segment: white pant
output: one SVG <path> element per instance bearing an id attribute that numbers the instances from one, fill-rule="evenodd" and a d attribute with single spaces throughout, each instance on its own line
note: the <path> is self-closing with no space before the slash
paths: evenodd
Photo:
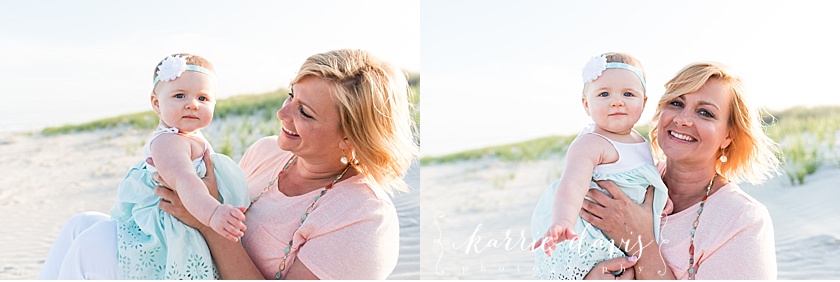
<path id="1" fill-rule="evenodd" d="M 38 279 L 53 279 L 71 280 L 92 279 L 113 280 L 117 279 L 117 252 L 116 225 L 108 215 L 98 212 L 84 212 L 74 216 L 65 224 L 52 246 L 40 273 Z"/>

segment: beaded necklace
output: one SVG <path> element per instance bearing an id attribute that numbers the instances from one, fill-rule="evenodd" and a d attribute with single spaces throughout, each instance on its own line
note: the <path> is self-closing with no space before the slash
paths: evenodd
<path id="1" fill-rule="evenodd" d="M 695 265 L 694 255 L 695 245 L 695 235 L 699 222 L 699 218 L 703 211 L 705 203 L 710 194 L 710 190 L 714 182 L 716 175 L 711 179 L 706 189 L 706 193 L 702 199 L 700 203 L 699 209 L 697 211 L 697 216 L 694 221 L 692 226 L 691 233 L 691 237 L 689 252 L 690 256 L 689 263 L 688 276 L 688 280 L 694 280 L 696 273 L 699 268 L 699 262 Z"/>
<path id="2" fill-rule="evenodd" d="M 351 166 L 349 163 L 340 174 L 317 195 L 312 203 L 308 206 L 303 215 L 297 228 L 292 233 L 292 238 L 289 242 L 287 247 L 284 250 L 284 254 L 281 262 L 275 275 L 275 280 L 280 280 L 282 277 L 281 273 L 285 270 L 286 262 L 291 251 L 291 247 L 293 246 L 294 234 L 297 232 L 309 215 L 314 209 L 316 202 L 342 178 Z M 262 195 L 270 189 L 291 164 L 298 158 L 294 154 L 273 180 L 269 181 L 268 185 L 256 196 L 251 201 L 251 205 L 258 201 Z M 278 185 L 278 191 L 279 189 L 279 183 Z"/>

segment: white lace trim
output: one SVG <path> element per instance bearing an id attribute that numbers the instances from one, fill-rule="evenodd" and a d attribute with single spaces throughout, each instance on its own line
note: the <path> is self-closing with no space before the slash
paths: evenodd
<path id="1" fill-rule="evenodd" d="M 144 280 L 154 279 L 177 280 L 196 280 L 221 279 L 213 263 L 212 258 L 193 253 L 186 258 L 186 264 L 182 265 L 167 256 L 158 242 L 154 240 L 150 240 L 150 236 L 144 233 L 133 220 L 128 222 L 117 222 L 118 255 L 119 279 Z"/>
<path id="2" fill-rule="evenodd" d="M 565 241 L 557 245 L 555 249 L 550 257 L 540 250 L 535 253 L 535 265 L 533 275 L 534 279 L 543 280 L 582 280 L 592 269 L 596 264 L 609 259 L 624 256 L 623 252 L 609 241 L 601 239 L 589 238 L 581 241 Z"/>

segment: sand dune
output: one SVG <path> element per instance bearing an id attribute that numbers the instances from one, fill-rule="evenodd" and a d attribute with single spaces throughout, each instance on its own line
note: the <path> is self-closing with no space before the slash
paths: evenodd
<path id="1" fill-rule="evenodd" d="M 549 160 L 515 163 L 496 162 L 487 160 L 423 166 L 421 178 L 423 185 L 421 216 L 421 279 L 532 279 L 533 254 L 527 250 L 527 242 L 531 241 L 530 221 L 533 208 L 544 189 L 561 174 L 563 165 L 561 156 Z M 840 254 L 840 217 L 836 202 L 840 197 L 840 170 L 835 164 L 826 166 L 807 178 L 804 186 L 791 186 L 783 175 L 757 187 L 743 183 L 741 188 L 767 206 L 773 220 L 776 242 L 779 279 L 837 279 L 840 275 L 840 265 L 835 260 Z"/>
<path id="2" fill-rule="evenodd" d="M 422 167 L 421 180 L 423 184 L 421 214 L 421 279 L 531 279 L 533 255 L 527 248 L 531 240 L 530 223 L 531 214 L 537 199 L 547 185 L 559 176 L 559 171 L 552 169 L 560 161 L 542 161 L 527 163 L 500 163 L 489 161 L 479 161 Z"/>
<path id="3" fill-rule="evenodd" d="M 396 207 L 399 218 L 400 230 L 400 253 L 398 262 L 396 268 L 387 279 L 408 280 L 420 279 L 420 172 L 419 165 L 414 164 L 404 179 L 412 189 L 407 193 L 397 193 L 393 200 Z"/>
<path id="4" fill-rule="evenodd" d="M 527 242 L 531 241 L 530 217 L 536 201 L 547 185 L 562 174 L 562 156 L 550 160 L 516 163 L 506 163 L 487 160 L 428 166 L 412 167 L 406 179 L 412 189 L 411 193 L 399 193 L 393 198 L 400 217 L 401 251 L 397 267 L 388 279 L 531 279 L 533 253 L 527 250 Z M 3 227 L 0 237 L 0 279 L 35 279 L 48 250 L 62 224 L 73 215 L 86 210 L 109 211 L 116 193 L 116 186 L 128 168 L 137 161 L 140 149 L 147 135 L 146 131 L 115 129 L 95 132 L 45 137 L 12 134 L 0 135 L 0 169 L 4 174 L 0 181 L 0 211 Z M 741 185 L 744 190 L 767 206 L 773 219 L 780 279 L 834 279 L 840 276 L 840 266 L 832 259 L 840 256 L 840 220 L 836 202 L 840 195 L 840 169 L 835 165 L 825 165 L 813 175 L 806 177 L 806 186 L 791 186 L 783 175 L 761 186 Z"/>
<path id="5" fill-rule="evenodd" d="M 741 185 L 743 190 L 761 202 L 767 207 L 773 221 L 776 241 L 777 262 L 779 269 L 779 279 L 827 279 L 836 280 L 840 275 L 840 263 L 836 260 L 840 255 L 840 214 L 837 201 L 840 197 L 840 169 L 835 165 L 827 165 L 805 179 L 805 185 L 792 187 L 784 176 L 776 178 L 761 186 Z"/>
<path id="6" fill-rule="evenodd" d="M 116 187 L 129 167 L 139 161 L 142 146 L 148 135 L 147 131 L 123 129 L 113 129 L 94 132 L 44 137 L 21 134 L 5 134 L 0 137 L 0 170 L 4 174 L 0 181 L 0 214 L 3 230 L 0 234 L 0 279 L 35 279 L 52 243 L 64 222 L 77 213 L 90 210 L 108 213 L 116 195 Z M 399 215 L 401 238 L 401 248 L 398 264 L 390 279 L 419 279 L 419 169 L 414 165 L 406 178 L 412 192 L 397 194 L 394 199 Z"/>

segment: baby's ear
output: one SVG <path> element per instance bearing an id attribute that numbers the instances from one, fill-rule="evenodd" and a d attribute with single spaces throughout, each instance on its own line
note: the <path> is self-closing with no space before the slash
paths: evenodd
<path id="1" fill-rule="evenodd" d="M 158 115 L 160 115 L 160 111 L 159 100 L 157 96 L 153 93 L 154 94 L 150 95 L 150 101 L 153 111 Z"/>
<path id="2" fill-rule="evenodd" d="M 586 98 L 584 97 L 582 97 L 582 104 L 587 115 L 591 115 L 589 111 L 588 102 Z"/>

